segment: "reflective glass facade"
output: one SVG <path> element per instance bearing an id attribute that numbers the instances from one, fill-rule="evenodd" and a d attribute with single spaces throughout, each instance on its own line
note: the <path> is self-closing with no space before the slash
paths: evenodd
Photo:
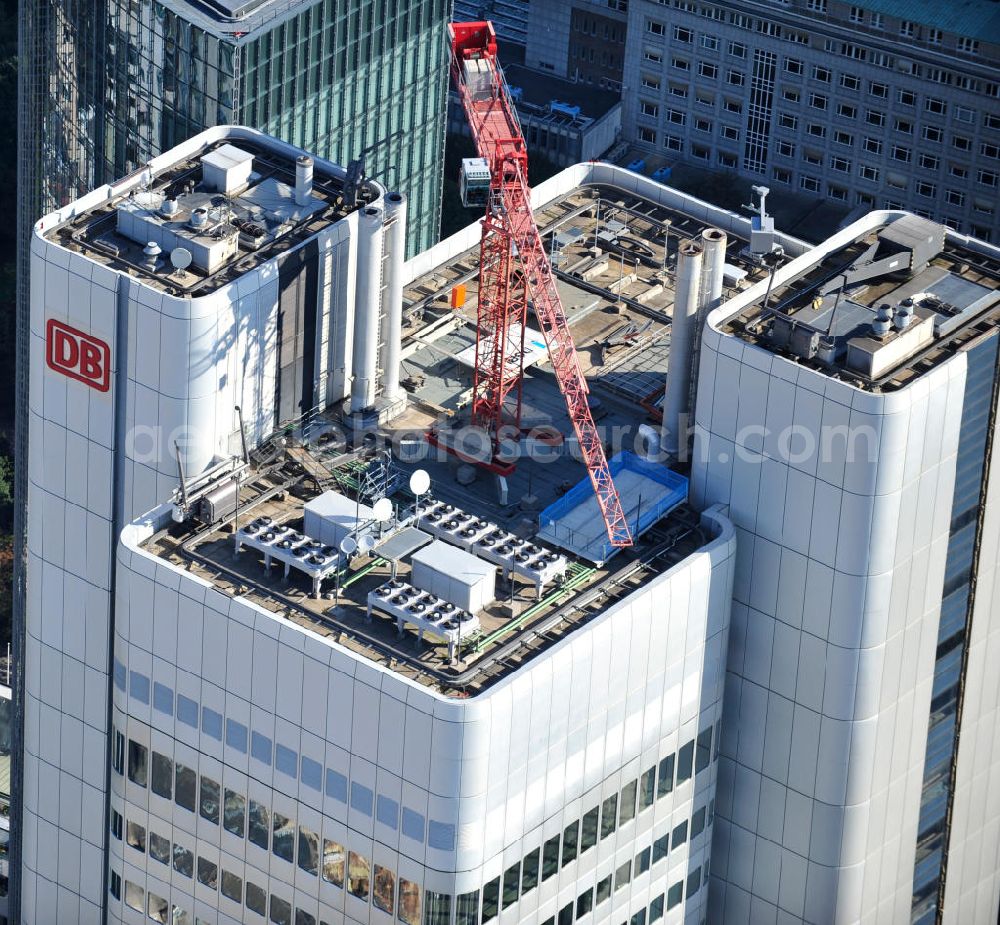
<path id="1" fill-rule="evenodd" d="M 928 925 L 936 920 L 948 837 L 947 825 L 950 793 L 954 787 L 953 765 L 958 743 L 958 718 L 965 651 L 967 647 L 981 515 L 981 501 L 985 485 L 987 440 L 993 424 L 996 389 L 999 336 L 994 332 L 969 350 L 957 460 L 951 524 L 944 579 L 922 791 L 915 866 L 912 922 L 916 925 Z"/>
<path id="2" fill-rule="evenodd" d="M 107 177 L 120 177 L 150 157 L 210 125 L 239 123 L 253 126 L 344 165 L 366 150 L 366 172 L 409 196 L 409 254 L 425 249 L 437 240 L 442 186 L 447 74 L 446 24 L 449 5 L 445 0 L 421 0 L 401 5 L 387 0 L 322 0 L 292 5 L 292 10 L 241 35 L 222 35 L 198 25 L 183 14 L 182 5 L 113 0 L 108 8 L 107 51 L 108 98 L 102 135 Z"/>

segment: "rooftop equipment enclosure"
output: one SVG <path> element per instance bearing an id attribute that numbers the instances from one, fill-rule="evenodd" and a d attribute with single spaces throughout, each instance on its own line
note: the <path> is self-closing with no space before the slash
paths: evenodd
<path id="1" fill-rule="evenodd" d="M 416 587 L 429 592 L 475 615 L 485 609 L 495 598 L 496 567 L 489 563 L 442 541 L 436 540 L 413 555 L 411 583 Z"/>

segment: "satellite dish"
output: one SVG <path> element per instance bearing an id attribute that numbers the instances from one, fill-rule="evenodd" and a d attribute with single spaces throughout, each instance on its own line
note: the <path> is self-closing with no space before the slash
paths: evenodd
<path id="1" fill-rule="evenodd" d="M 192 253 L 187 249 L 183 247 L 175 247 L 170 254 L 170 259 L 171 263 L 176 270 L 180 271 L 184 270 L 191 265 L 193 258 Z"/>
<path id="2" fill-rule="evenodd" d="M 384 523 L 391 519 L 393 511 L 392 501 L 388 498 L 382 498 L 374 503 L 372 510 L 374 519 L 380 523 Z"/>
<path id="3" fill-rule="evenodd" d="M 358 550 L 358 544 L 353 537 L 349 536 L 344 537 L 340 543 L 340 551 L 346 556 L 350 557 Z"/>
<path id="4" fill-rule="evenodd" d="M 375 545 L 375 539 L 369 534 L 365 534 L 360 539 L 358 543 L 358 549 L 361 554 L 365 555 L 372 551 Z"/>
<path id="5" fill-rule="evenodd" d="M 409 482 L 410 490 L 416 497 L 426 493 L 430 486 L 430 477 L 426 470 L 418 469 L 411 476 Z"/>

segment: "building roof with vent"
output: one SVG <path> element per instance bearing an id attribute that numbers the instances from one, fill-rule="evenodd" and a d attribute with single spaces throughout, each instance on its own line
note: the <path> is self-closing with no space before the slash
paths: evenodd
<path id="1" fill-rule="evenodd" d="M 863 0 L 855 5 L 886 16 L 909 21 L 928 27 L 940 29 L 945 32 L 993 43 L 1000 41 L 1000 0 L 919 0 Z"/>

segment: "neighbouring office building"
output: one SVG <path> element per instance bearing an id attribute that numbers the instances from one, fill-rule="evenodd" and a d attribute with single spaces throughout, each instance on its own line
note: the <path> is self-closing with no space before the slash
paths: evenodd
<path id="1" fill-rule="evenodd" d="M 392 515 L 378 515 L 359 497 L 368 456 L 320 436 L 302 445 L 277 425 L 314 404 L 375 415 L 396 394 L 406 201 L 369 181 L 347 206 L 345 170 L 251 129 L 211 129 L 38 222 L 32 242 L 31 419 L 20 922 L 213 923 L 470 925 L 498 921 L 565 925 L 604 909 L 631 923 L 705 919 L 735 535 L 722 511 L 689 509 L 684 477 L 634 459 L 623 464 L 643 489 L 645 534 L 627 561 L 594 562 L 504 531 L 442 480 L 417 512 L 398 494 Z"/>
<path id="2" fill-rule="evenodd" d="M 847 3 L 834 0 L 790 0 L 780 4 L 637 0 L 621 5 L 576 0 L 572 4 L 543 0 L 532 5 L 525 64 L 584 82 L 623 87 L 623 136 L 645 154 L 730 171 L 783 188 L 823 196 L 864 210 L 904 208 L 986 241 L 1000 241 L 1000 212 L 997 208 L 1000 168 L 1000 10 L 989 0 L 955 6 L 937 3 Z"/>
<path id="3" fill-rule="evenodd" d="M 1000 903 L 1000 772 L 995 655 L 1000 639 L 1000 488 L 994 440 L 1000 372 L 1000 250 L 907 213 L 874 212 L 776 272 L 765 308 L 766 280 L 715 310 L 702 335 L 692 487 L 695 504 L 726 504 L 738 537 L 709 911 L 710 921 L 993 923 Z"/>

